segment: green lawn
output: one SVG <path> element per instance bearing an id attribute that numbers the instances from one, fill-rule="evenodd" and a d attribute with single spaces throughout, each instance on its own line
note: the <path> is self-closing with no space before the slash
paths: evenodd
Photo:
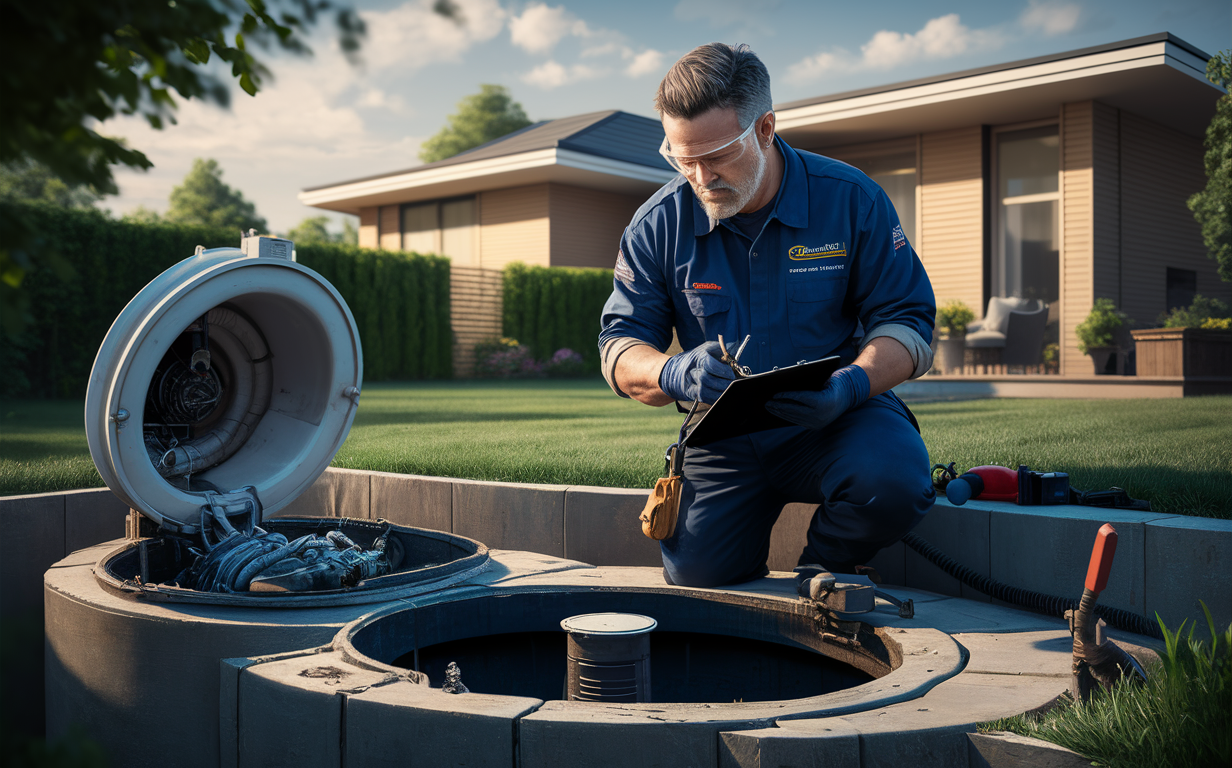
<path id="1" fill-rule="evenodd" d="M 654 409 L 613 396 L 601 380 L 376 384 L 366 386 L 354 427 L 334 466 L 476 479 L 649 488 L 662 470 L 662 452 L 675 436 L 681 417 L 671 408 Z M 1150 499 L 1157 511 L 1232 518 L 1232 396 L 1176 400 L 1073 401 L 1069 400 L 988 400 L 913 404 L 933 460 L 965 468 L 979 464 L 1029 465 L 1034 469 L 1070 472 L 1072 484 L 1084 490 L 1120 486 L 1136 497 Z M 85 448 L 80 401 L 16 401 L 0 406 L 0 496 L 102 485 Z"/>

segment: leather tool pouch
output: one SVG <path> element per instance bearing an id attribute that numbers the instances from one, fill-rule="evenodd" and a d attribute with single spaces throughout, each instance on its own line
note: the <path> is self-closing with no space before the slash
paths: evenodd
<path id="1" fill-rule="evenodd" d="M 648 537 L 655 540 L 662 540 L 671 536 L 674 532 L 679 511 L 683 479 L 681 474 L 683 461 L 683 449 L 674 444 L 668 451 L 668 477 L 660 478 L 652 491 L 640 516 L 642 531 Z"/>

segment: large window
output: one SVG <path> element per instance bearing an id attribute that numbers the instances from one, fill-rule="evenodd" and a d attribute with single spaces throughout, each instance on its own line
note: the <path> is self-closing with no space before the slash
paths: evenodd
<path id="1" fill-rule="evenodd" d="M 916 189 L 917 173 L 915 152 L 902 152 L 898 153 L 857 158 L 851 163 L 859 168 L 881 187 L 886 193 L 898 214 L 904 233 L 912 246 L 918 248 L 916 237 Z"/>
<path id="2" fill-rule="evenodd" d="M 1051 304 L 1059 298 L 1059 138 L 1056 124 L 1028 129 L 998 132 L 996 136 L 997 239 L 991 272 L 992 291 L 995 296 L 1040 299 Z"/>
<path id="3" fill-rule="evenodd" d="M 474 197 L 405 205 L 402 210 L 402 249 L 422 253 L 437 253 L 450 257 L 456 264 L 473 264 L 477 256 L 477 205 Z"/>

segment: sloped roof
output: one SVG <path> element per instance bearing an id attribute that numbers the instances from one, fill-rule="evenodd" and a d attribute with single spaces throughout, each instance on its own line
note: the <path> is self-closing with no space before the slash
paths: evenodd
<path id="1" fill-rule="evenodd" d="M 446 159 L 401 170 L 303 189 L 305 193 L 354 183 L 423 172 L 519 154 L 549 149 L 565 149 L 617 161 L 672 172 L 671 168 L 658 152 L 664 134 L 660 123 L 656 120 L 617 110 L 607 110 L 546 121 L 542 121 Z"/>

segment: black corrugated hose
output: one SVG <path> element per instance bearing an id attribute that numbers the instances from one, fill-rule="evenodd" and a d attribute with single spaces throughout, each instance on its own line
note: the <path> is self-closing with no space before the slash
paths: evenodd
<path id="1" fill-rule="evenodd" d="M 1022 588 L 1012 587 L 978 573 L 956 561 L 914 533 L 908 533 L 903 539 L 904 543 L 951 576 L 958 579 L 965 584 L 995 599 L 1051 615 L 1062 617 L 1066 609 L 1077 609 L 1080 600 L 1045 594 Z M 1113 627 L 1162 640 L 1162 634 L 1157 623 L 1137 614 L 1121 609 L 1096 604 L 1094 613 Z"/>

